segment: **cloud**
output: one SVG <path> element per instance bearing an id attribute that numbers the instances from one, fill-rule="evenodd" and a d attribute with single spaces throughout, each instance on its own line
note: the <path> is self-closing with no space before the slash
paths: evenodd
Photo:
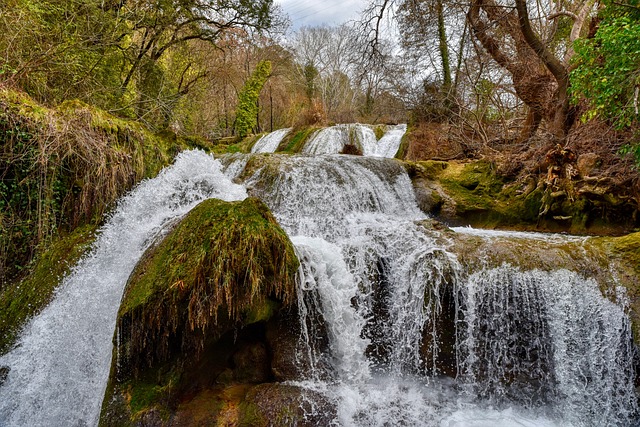
<path id="1" fill-rule="evenodd" d="M 358 18 L 359 14 L 366 5 L 367 0 L 326 0 L 321 2 L 312 0 L 275 0 L 276 3 L 280 5 L 285 13 L 288 14 L 294 30 L 303 26 L 330 25 L 337 25 Z"/>

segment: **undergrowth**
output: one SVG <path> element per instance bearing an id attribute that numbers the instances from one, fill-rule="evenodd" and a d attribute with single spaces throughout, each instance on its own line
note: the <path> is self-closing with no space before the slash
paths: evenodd
<path id="1" fill-rule="evenodd" d="M 189 144 L 182 140 L 155 135 L 136 122 L 121 119 L 77 101 L 68 101 L 53 109 L 42 107 L 22 93 L 0 88 L 0 291 L 13 281 L 26 275 L 31 261 L 37 253 L 42 253 L 59 231 L 70 231 L 80 225 L 99 222 L 106 210 L 112 206 L 115 200 L 143 178 L 153 176 L 169 163 L 181 148 L 185 148 Z"/>

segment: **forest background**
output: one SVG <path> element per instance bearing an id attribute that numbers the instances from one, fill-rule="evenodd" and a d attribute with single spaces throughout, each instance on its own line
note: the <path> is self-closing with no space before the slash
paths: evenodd
<path id="1" fill-rule="evenodd" d="M 288 17 L 271 0 L 2 0 L 0 4 L 0 251 L 0 288 L 23 276 L 33 258 L 49 249 L 55 238 L 85 224 L 97 224 L 117 197 L 139 180 L 156 172 L 180 149 L 188 146 L 238 148 L 232 143 L 247 135 L 287 127 L 302 128 L 349 122 L 380 123 L 410 122 L 409 140 L 400 156 L 405 160 L 490 158 L 502 176 L 520 179 L 535 176 L 571 196 L 573 189 L 558 183 L 577 177 L 580 156 L 606 185 L 597 190 L 638 206 L 640 198 L 637 168 L 640 163 L 640 8 L 638 1 L 590 0 L 370 0 L 357 21 L 335 26 L 304 27 L 291 31 Z M 384 31 L 395 27 L 393 37 Z"/>

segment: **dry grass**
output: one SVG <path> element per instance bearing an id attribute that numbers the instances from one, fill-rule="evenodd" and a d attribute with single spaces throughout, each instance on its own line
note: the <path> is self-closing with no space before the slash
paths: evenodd
<path id="1" fill-rule="evenodd" d="M 24 268 L 41 245 L 45 246 L 60 227 L 69 231 L 82 224 L 98 221 L 120 196 L 143 178 L 153 175 L 170 162 L 177 152 L 179 144 L 152 134 L 136 123 L 115 117 L 77 101 L 65 102 L 56 109 L 42 107 L 23 94 L 0 88 L 0 127 L 4 132 L 0 154 L 0 179 L 7 183 L 8 193 L 2 196 L 7 206 L 4 210 L 0 227 L 7 238 L 1 241 L 0 278 L 15 275 L 11 262 L 17 262 Z M 16 256 L 18 241 L 12 241 L 14 235 L 29 238 L 19 242 L 19 246 L 33 248 L 28 254 L 23 250 Z"/>

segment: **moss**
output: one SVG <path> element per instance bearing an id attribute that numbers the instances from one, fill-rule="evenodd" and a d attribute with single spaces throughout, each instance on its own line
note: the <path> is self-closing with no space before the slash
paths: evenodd
<path id="1" fill-rule="evenodd" d="M 388 128 L 384 125 L 378 124 L 379 125 L 375 125 L 373 128 L 374 133 L 377 140 L 381 139 L 384 135 L 387 129 Z"/>
<path id="2" fill-rule="evenodd" d="M 31 273 L 16 285 L 9 285 L 0 295 L 0 354 L 6 353 L 11 346 L 25 321 L 40 311 L 50 301 L 55 290 L 70 269 L 86 251 L 93 241 L 96 226 L 88 225 L 77 229 L 69 235 L 61 236 L 50 245 L 48 249 L 35 260 Z"/>
<path id="3" fill-rule="evenodd" d="M 435 179 L 441 175 L 442 175 L 443 171 L 449 167 L 449 163 L 442 161 L 430 160 L 422 161 L 416 162 L 416 174 L 424 178 L 429 179 Z"/>
<path id="4" fill-rule="evenodd" d="M 465 162 L 422 161 L 408 164 L 407 170 L 415 185 L 423 181 L 436 182 L 454 205 L 453 215 L 444 219 L 453 223 L 464 224 L 487 228 L 502 227 L 523 229 L 536 227 L 541 204 L 542 191 L 537 188 L 524 194 L 517 194 L 517 184 L 509 182 L 497 174 L 493 164 L 485 161 Z M 447 210 L 447 215 L 451 215 L 450 210 Z"/>
<path id="5" fill-rule="evenodd" d="M 610 269 L 612 263 L 615 267 L 616 275 L 621 285 L 625 287 L 629 298 L 630 308 L 630 313 L 635 343 L 640 342 L 640 282 L 638 279 L 640 276 L 640 231 L 623 236 L 617 237 L 596 237 L 588 240 L 590 246 L 595 247 L 597 252 L 604 255 L 602 262 L 603 268 Z"/>
<path id="6" fill-rule="evenodd" d="M 210 327 L 215 326 L 222 309 L 223 317 L 234 321 L 259 320 L 268 318 L 275 308 L 267 302 L 267 297 L 274 297 L 286 305 L 293 301 L 295 278 L 298 266 L 293 247 L 287 236 L 262 202 L 253 197 L 240 202 L 225 202 L 215 199 L 206 200 L 192 210 L 164 240 L 145 255 L 133 273 L 125 291 L 119 313 L 119 328 L 123 328 L 122 334 L 130 334 L 129 346 L 123 346 L 123 350 L 132 358 L 134 369 L 141 366 L 144 348 L 150 345 L 157 351 L 148 357 L 162 361 L 170 357 L 169 337 L 186 328 L 190 331 L 182 333 L 182 347 L 202 348 Z"/>
<path id="7" fill-rule="evenodd" d="M 3 171 L 0 183 L 0 209 L 3 213 L 0 224 L 0 282 L 25 275 L 22 269 L 37 254 L 46 249 L 48 242 L 54 239 L 57 232 L 67 232 L 81 225 L 100 222 L 105 212 L 127 191 L 144 178 L 154 177 L 163 167 L 168 165 L 179 151 L 190 147 L 188 141 L 173 134 L 156 135 L 134 121 L 120 118 L 76 100 L 66 101 L 55 109 L 40 106 L 23 93 L 2 89 L 0 95 L 0 140 Z"/>
<path id="8" fill-rule="evenodd" d="M 496 198 L 504 183 L 492 172 L 490 163 L 484 162 L 477 162 L 464 164 L 460 163 L 452 163 L 439 174 L 439 181 L 443 186 L 446 192 L 456 201 L 459 214 L 463 215 L 468 212 L 483 211 L 489 210 L 496 205 Z"/>
<path id="9" fill-rule="evenodd" d="M 400 145 L 399 146 L 398 150 L 395 155 L 394 158 L 401 160 L 407 159 L 406 158 L 409 147 L 410 142 L 410 138 L 409 136 L 410 132 L 408 131 L 402 136 Z"/>
<path id="10" fill-rule="evenodd" d="M 313 133 L 319 129 L 316 127 L 308 127 L 299 129 L 289 133 L 281 142 L 276 152 L 282 152 L 295 154 L 300 152 L 306 142 Z"/>
<path id="11" fill-rule="evenodd" d="M 255 408 L 242 402 L 248 386 L 241 383 L 261 382 L 271 379 L 270 356 L 266 341 L 266 324 L 283 308 L 295 302 L 295 277 L 299 266 L 291 242 L 262 202 L 254 197 L 240 202 L 228 202 L 212 199 L 200 203 L 160 242 L 147 251 L 135 269 L 127 285 L 118 315 L 113 363 L 101 414 L 101 426 L 132 425 L 152 419 L 160 425 L 169 417 L 182 425 L 220 425 L 221 420 L 228 420 L 234 425 L 258 425 Z"/>
<path id="12" fill-rule="evenodd" d="M 278 278 L 297 269 L 297 262 L 292 248 L 285 233 L 279 227 L 265 205 L 257 199 L 250 198 L 240 202 L 226 202 L 216 199 L 206 200 L 191 211 L 174 231 L 156 248 L 145 256 L 134 273 L 125 293 L 120 309 L 120 315 L 134 310 L 159 293 L 170 291 L 177 292 L 179 287 L 184 292 L 195 288 L 204 277 L 224 287 L 228 287 L 235 278 L 227 275 L 251 273 L 250 280 L 251 292 L 256 293 L 263 279 L 259 278 L 262 272 L 270 268 L 272 273 L 278 273 Z M 272 259 L 266 259 L 274 248 L 260 246 L 281 244 L 285 252 Z M 282 296 L 290 297 L 293 288 L 284 289 Z M 243 271 L 233 271 L 232 267 L 238 267 Z M 277 239 L 276 244 L 270 239 Z"/>

